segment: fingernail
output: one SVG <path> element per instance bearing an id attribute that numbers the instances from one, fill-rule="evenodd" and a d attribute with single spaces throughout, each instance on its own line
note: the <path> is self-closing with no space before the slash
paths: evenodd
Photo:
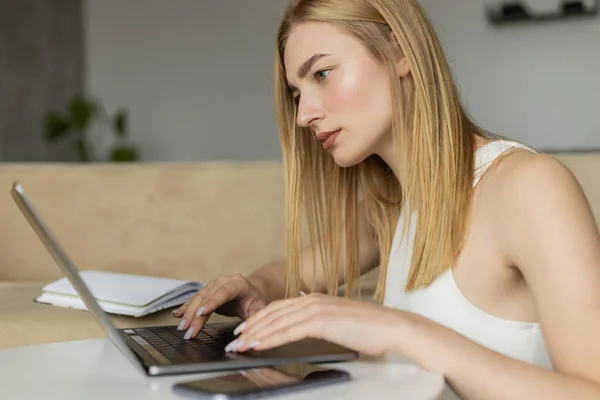
<path id="1" fill-rule="evenodd" d="M 242 370 L 238 373 L 243 376 L 246 377 L 247 375 L 246 371 Z"/>
<path id="2" fill-rule="evenodd" d="M 236 336 L 240 334 L 242 330 L 246 327 L 246 322 L 243 322 L 239 325 L 238 325 L 234 331 L 234 335 L 236 335 Z"/>
<path id="3" fill-rule="evenodd" d="M 229 352 L 237 345 L 238 341 L 237 339 L 228 344 L 225 348 L 225 352 Z"/>
<path id="4" fill-rule="evenodd" d="M 197 316 L 201 316 L 204 312 L 207 309 L 205 308 L 207 307 L 203 306 L 201 307 L 200 307 L 196 313 Z"/>
<path id="5" fill-rule="evenodd" d="M 193 332 L 193 328 L 191 326 L 187 331 L 185 335 L 184 336 L 184 340 L 187 340 L 191 338 Z"/>
<path id="6" fill-rule="evenodd" d="M 302 291 L 298 292 L 300 293 L 300 296 L 306 296 L 306 293 Z"/>
<path id="7" fill-rule="evenodd" d="M 240 340 L 236 345 L 236 346 L 232 348 L 232 352 L 233 351 L 237 350 L 243 346 L 246 342 L 245 340 Z"/>
<path id="8" fill-rule="evenodd" d="M 260 342 L 259 341 L 256 341 L 252 342 L 247 346 L 252 349 L 258 346 L 259 344 L 260 346 Z"/>
<path id="9" fill-rule="evenodd" d="M 173 311 L 172 314 L 174 315 L 178 314 L 179 310 L 180 309 L 177 309 Z"/>
<path id="10" fill-rule="evenodd" d="M 182 331 L 184 328 L 186 324 L 186 320 L 185 319 L 181 321 L 177 328 L 178 331 Z"/>

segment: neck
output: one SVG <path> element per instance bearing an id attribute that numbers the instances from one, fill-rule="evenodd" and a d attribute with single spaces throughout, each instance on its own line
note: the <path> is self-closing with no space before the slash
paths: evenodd
<path id="1" fill-rule="evenodd" d="M 379 146 L 380 150 L 375 153 L 376 154 L 383 159 L 393 172 L 398 181 L 402 183 L 401 181 L 402 161 L 398 151 L 398 146 L 393 146 L 392 141 L 393 140 L 390 134 L 387 141 Z M 492 140 L 475 135 L 475 152 L 483 146 L 489 143 Z"/>
<path id="2" fill-rule="evenodd" d="M 399 155 L 397 150 L 397 146 L 393 146 L 390 139 L 389 143 L 387 143 L 383 146 L 381 146 L 381 150 L 375 153 L 380 157 L 381 157 L 388 166 L 392 171 L 399 182 L 401 175 L 400 173 L 401 169 L 400 163 L 401 159 Z"/>

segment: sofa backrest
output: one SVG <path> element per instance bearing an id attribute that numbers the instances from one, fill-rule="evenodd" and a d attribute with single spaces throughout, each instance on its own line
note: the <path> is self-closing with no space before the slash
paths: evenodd
<path id="1" fill-rule="evenodd" d="M 0 280 L 50 281 L 62 277 L 62 273 L 24 218 L 9 193 L 13 181 L 20 182 L 34 205 L 47 222 L 80 270 L 95 269 L 188 279 L 208 280 L 221 274 L 246 273 L 267 262 L 283 257 L 284 240 L 284 182 L 280 164 L 274 162 L 248 163 L 129 164 L 78 164 L 58 165 L 36 164 L 20 165 L 8 164 L 0 165 L 0 222 Z"/>
<path id="2" fill-rule="evenodd" d="M 284 257 L 285 246 L 284 181 L 280 162 L 242 162 L 238 163 L 208 162 L 206 163 L 142 164 L 0 164 L 0 263 L 0 280 L 49 281 L 63 277 L 59 269 L 16 206 L 9 193 L 13 181 L 19 181 L 80 270 L 93 269 L 188 279 L 210 280 L 222 274 L 248 273 L 267 263 Z M 580 182 L 591 205 L 597 222 L 600 226 L 600 152 L 585 154 L 555 154 L 571 170 Z"/>
<path id="3" fill-rule="evenodd" d="M 552 154 L 570 169 L 581 185 L 594 214 L 597 225 L 600 227 L 600 151 L 596 152 L 582 153 L 570 153 Z"/>

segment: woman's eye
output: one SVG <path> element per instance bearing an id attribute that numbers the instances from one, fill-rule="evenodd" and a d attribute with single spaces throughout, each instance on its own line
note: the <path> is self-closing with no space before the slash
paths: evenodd
<path id="1" fill-rule="evenodd" d="M 318 71 L 314 74 L 319 83 L 323 81 L 329 74 L 331 71 L 331 69 L 326 69 Z M 297 95 L 292 95 L 293 102 L 297 105 L 298 105 L 300 100 L 300 96 L 299 94 Z"/>
<path id="2" fill-rule="evenodd" d="M 318 80 L 322 80 L 321 81 L 325 79 L 331 71 L 330 69 L 324 69 L 326 70 L 322 70 L 315 73 L 317 74 L 315 74 Z"/>

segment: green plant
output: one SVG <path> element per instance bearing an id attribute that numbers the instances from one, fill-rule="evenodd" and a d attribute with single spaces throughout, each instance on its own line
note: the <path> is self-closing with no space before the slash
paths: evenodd
<path id="1" fill-rule="evenodd" d="M 47 112 L 44 123 L 44 138 L 49 143 L 54 143 L 64 138 L 75 135 L 75 151 L 80 162 L 89 162 L 92 158 L 90 154 L 88 132 L 95 123 L 106 125 L 116 136 L 116 142 L 110 150 L 109 159 L 116 162 L 131 162 L 139 160 L 139 150 L 134 146 L 127 142 L 129 117 L 126 109 L 120 108 L 110 117 L 99 101 L 78 96 L 72 99 L 64 116 L 54 111 Z"/>

